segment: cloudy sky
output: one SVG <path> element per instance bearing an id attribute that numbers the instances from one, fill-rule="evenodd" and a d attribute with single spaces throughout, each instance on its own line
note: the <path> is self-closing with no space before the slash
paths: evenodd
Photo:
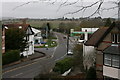
<path id="1" fill-rule="evenodd" d="M 86 17 L 92 14 L 97 8 L 99 4 L 99 3 L 90 8 L 87 8 L 85 12 L 82 11 L 78 12 L 79 13 L 64 15 L 67 13 L 76 11 L 80 9 L 81 7 L 79 6 L 86 6 L 90 5 L 96 1 L 98 0 L 68 0 L 69 1 L 60 7 L 60 5 L 66 1 L 66 0 L 3 0 L 2 2 L 2 6 L 0 8 L 2 9 L 0 13 L 1 13 L 2 17 L 9 17 L 26 18 L 42 18 L 40 19 L 45 18 L 59 18 L 65 16 L 63 17 L 73 18 L 71 17 L 77 18 L 82 17 Z M 106 10 L 102 12 L 101 13 L 100 15 L 98 14 L 94 15 L 93 17 L 99 16 L 104 17 L 102 18 L 112 17 L 117 18 L 118 9 L 116 8 L 117 9 Z M 103 5 L 100 7 L 105 8 L 109 8 L 117 5 L 115 4 L 113 4 L 112 1 L 119 1 L 117 0 L 103 0 L 105 1 Z M 66 6 L 67 4 L 75 2 L 75 1 L 79 1 L 75 4 Z M 28 2 L 31 2 L 25 5 L 24 4 Z M 56 1 L 53 5 L 52 2 L 53 2 Z"/>

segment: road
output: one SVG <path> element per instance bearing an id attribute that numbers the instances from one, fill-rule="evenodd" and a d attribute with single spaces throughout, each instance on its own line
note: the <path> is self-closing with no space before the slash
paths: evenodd
<path id="1" fill-rule="evenodd" d="M 19 64 L 9 67 L 5 68 L 3 68 L 3 78 L 21 78 L 26 79 L 24 78 L 29 78 L 30 80 L 36 76 L 36 75 L 46 73 L 51 71 L 51 70 L 54 66 L 56 62 L 57 61 L 65 57 L 67 52 L 67 48 L 66 50 L 67 46 L 66 43 L 67 43 L 66 41 L 68 40 L 64 39 L 63 38 L 64 35 L 60 33 L 55 33 L 58 39 L 57 42 L 58 40 L 58 46 L 52 49 L 50 49 L 47 51 L 46 49 L 47 57 L 41 58 L 34 60 L 33 60 Z"/>

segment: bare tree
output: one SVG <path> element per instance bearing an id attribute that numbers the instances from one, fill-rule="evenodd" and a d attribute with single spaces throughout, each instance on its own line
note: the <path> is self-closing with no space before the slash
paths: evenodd
<path id="1" fill-rule="evenodd" d="M 105 2 L 105 0 L 95 0 L 95 1 L 90 3 L 89 5 L 85 5 L 83 4 L 77 5 L 77 3 L 82 3 L 86 0 L 75 0 L 71 2 L 70 0 L 37 0 L 35 1 L 30 1 L 15 7 L 13 10 L 14 10 L 20 7 L 27 5 L 31 3 L 46 2 L 50 4 L 51 5 L 57 4 L 57 2 L 60 2 L 59 6 L 57 10 L 58 12 L 62 7 L 69 6 L 73 6 L 78 5 L 75 7 L 79 7 L 79 9 L 77 10 L 65 13 L 64 16 L 70 14 L 75 14 L 81 12 L 85 13 L 84 12 L 88 10 L 86 9 L 89 9 L 95 6 L 96 8 L 93 13 L 91 13 L 88 17 L 87 15 L 88 18 L 94 16 L 96 14 L 101 15 L 102 12 L 107 10 L 111 10 L 118 9 L 118 13 L 114 15 L 118 15 L 119 18 L 120 16 L 120 0 L 117 0 L 113 1 L 115 0 L 110 1 L 106 1 L 111 4 L 111 3 L 115 5 L 108 8 L 103 7 L 103 5 Z"/>

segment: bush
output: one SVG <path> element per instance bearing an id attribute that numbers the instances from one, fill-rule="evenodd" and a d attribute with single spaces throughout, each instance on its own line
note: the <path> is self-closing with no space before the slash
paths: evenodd
<path id="1" fill-rule="evenodd" d="M 73 65 L 73 59 L 71 58 L 66 58 L 62 60 L 57 62 L 53 70 L 54 72 L 58 72 L 58 73 L 62 74 L 66 71 L 70 69 Z"/>
<path id="2" fill-rule="evenodd" d="M 3 53 L 2 60 L 3 58 L 2 62 L 3 60 L 3 65 L 8 64 L 12 62 L 17 61 L 20 59 L 20 53 L 19 55 L 20 51 L 18 50 L 11 50 L 7 52 L 4 54 Z"/>
<path id="3" fill-rule="evenodd" d="M 96 80 L 97 79 L 96 76 L 96 71 L 94 67 L 90 67 L 90 68 L 87 73 L 86 78 L 85 80 Z"/>

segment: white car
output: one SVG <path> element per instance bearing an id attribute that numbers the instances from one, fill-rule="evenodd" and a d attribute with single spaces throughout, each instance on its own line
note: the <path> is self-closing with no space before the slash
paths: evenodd
<path id="1" fill-rule="evenodd" d="M 73 55 L 73 53 L 70 49 L 67 54 L 68 55 Z"/>

